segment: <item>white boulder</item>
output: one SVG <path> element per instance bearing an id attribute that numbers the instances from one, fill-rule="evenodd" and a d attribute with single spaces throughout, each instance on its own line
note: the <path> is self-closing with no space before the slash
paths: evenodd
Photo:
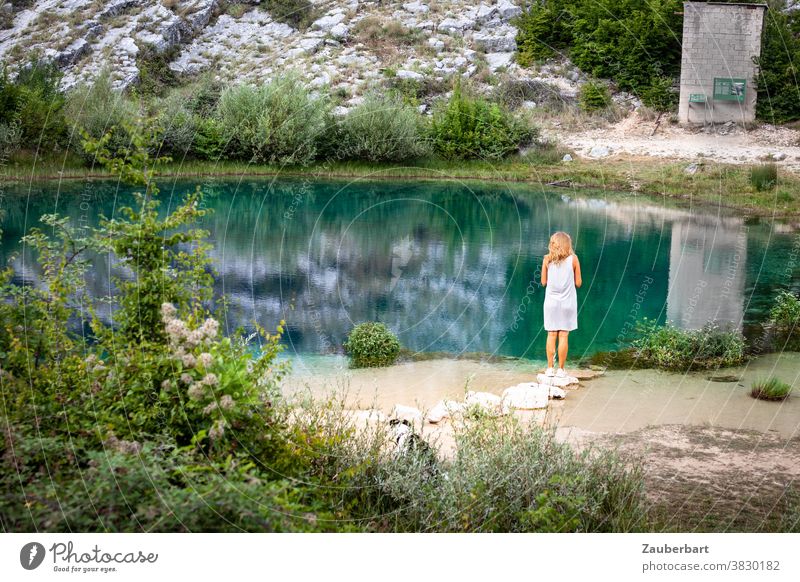
<path id="1" fill-rule="evenodd" d="M 314 21 L 311 25 L 312 29 L 324 32 L 330 32 L 333 27 L 341 23 L 345 19 L 345 15 L 340 12 L 335 12 L 335 13 L 324 16 Z"/>
<path id="2" fill-rule="evenodd" d="M 498 414 L 503 412 L 502 399 L 500 396 L 485 392 L 476 392 L 470 391 L 466 393 L 465 404 L 469 407 L 476 407 L 493 414 Z"/>
<path id="3" fill-rule="evenodd" d="M 509 66 L 512 62 L 513 58 L 513 53 L 509 52 L 497 52 L 495 53 L 488 53 L 485 55 L 488 67 L 493 72 L 500 68 Z"/>
<path id="4" fill-rule="evenodd" d="M 451 418 L 456 415 L 463 413 L 466 404 L 450 400 L 443 400 L 436 404 L 428 413 L 428 421 L 433 424 L 437 424 L 446 418 Z"/>
<path id="5" fill-rule="evenodd" d="M 409 406 L 397 404 L 392 410 L 389 416 L 393 419 L 403 420 L 407 421 L 413 425 L 421 425 L 423 421 L 423 414 L 419 409 Z"/>
<path id="6" fill-rule="evenodd" d="M 425 4 L 417 0 L 413 2 L 405 3 L 402 5 L 403 9 L 411 13 L 416 14 L 424 14 L 429 12 L 429 7 Z"/>
<path id="7" fill-rule="evenodd" d="M 553 376 L 547 376 L 544 374 L 537 374 L 537 382 L 544 385 L 557 387 L 561 388 L 580 383 L 577 378 L 570 376 L 559 377 Z"/>
<path id="8" fill-rule="evenodd" d="M 518 16 L 522 13 L 522 9 L 514 4 L 508 0 L 500 0 L 497 4 L 496 8 L 500 18 L 506 21 Z"/>
<path id="9" fill-rule="evenodd" d="M 413 71 L 401 69 L 396 72 L 396 77 L 400 79 L 421 80 L 424 78 L 424 75 Z"/>
<path id="10" fill-rule="evenodd" d="M 524 383 L 508 388 L 503 392 L 502 399 L 503 410 L 507 412 L 513 409 L 518 409 L 525 410 L 546 408 L 548 405 L 550 387 L 534 383 Z"/>

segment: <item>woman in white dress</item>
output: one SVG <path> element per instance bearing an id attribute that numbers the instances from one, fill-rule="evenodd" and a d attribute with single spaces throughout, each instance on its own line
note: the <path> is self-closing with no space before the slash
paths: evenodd
<path id="1" fill-rule="evenodd" d="M 577 329 L 577 295 L 576 290 L 582 283 L 579 260 L 573 251 L 571 237 L 563 232 L 556 232 L 551 237 L 549 243 L 549 252 L 544 258 L 540 283 L 547 288 L 544 303 L 544 326 L 547 333 L 546 349 L 548 366 L 545 374 L 549 376 L 564 377 L 566 374 L 564 369 L 568 350 L 568 336 L 570 331 Z M 558 370 L 554 372 L 554 359 L 558 341 Z"/>

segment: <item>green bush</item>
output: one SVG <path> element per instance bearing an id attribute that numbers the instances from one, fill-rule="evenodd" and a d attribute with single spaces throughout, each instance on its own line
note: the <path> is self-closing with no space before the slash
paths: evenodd
<path id="1" fill-rule="evenodd" d="M 179 159 L 187 155 L 192 149 L 200 121 L 200 117 L 192 112 L 185 95 L 181 92 L 174 92 L 164 98 L 156 99 L 153 104 L 156 115 L 153 121 L 153 125 L 157 138 L 160 143 L 160 152 L 167 154 Z"/>
<path id="2" fill-rule="evenodd" d="M 317 143 L 326 126 L 330 110 L 329 102 L 323 98 L 312 98 L 297 76 L 290 76 L 261 86 L 242 85 L 226 89 L 221 95 L 217 110 L 221 128 L 230 156 L 264 162 L 301 165 L 310 163 L 317 156 Z"/>
<path id="3" fill-rule="evenodd" d="M 115 90 L 109 72 L 104 70 L 91 84 L 82 84 L 68 94 L 65 109 L 65 115 L 71 131 L 70 143 L 73 149 L 82 155 L 90 162 L 95 162 L 85 151 L 82 145 L 81 134 L 85 132 L 91 139 L 99 139 L 111 132 L 111 137 L 106 146 L 113 152 L 121 152 L 130 145 L 130 136 L 123 127 L 136 125 L 139 112 L 136 104 L 120 92 Z"/>
<path id="4" fill-rule="evenodd" d="M 506 107 L 512 110 L 519 108 L 526 101 L 536 102 L 537 106 L 552 110 L 559 110 L 564 106 L 565 102 L 559 91 L 547 83 L 541 81 L 529 80 L 510 79 L 502 82 L 494 88 L 492 98 Z"/>
<path id="5" fill-rule="evenodd" d="M 656 3 L 644 3 L 634 0 L 532 0 L 516 22 L 518 29 L 517 42 L 519 49 L 518 61 L 524 66 L 559 53 L 566 53 L 579 68 L 595 77 L 612 79 L 620 89 L 639 93 L 658 84 L 661 78 L 675 78 L 679 73 L 681 53 L 680 44 L 682 3 L 678 0 L 666 0 Z"/>
<path id="6" fill-rule="evenodd" d="M 396 336 L 382 323 L 367 322 L 357 325 L 350 333 L 344 345 L 345 350 L 350 357 L 351 367 L 355 368 L 380 367 L 392 365 L 396 360 L 400 351 L 400 344 Z"/>
<path id="7" fill-rule="evenodd" d="M 370 95 L 361 104 L 349 111 L 341 122 L 339 142 L 338 158 L 345 159 L 366 160 L 376 162 L 398 162 L 416 159 L 430 152 L 420 116 L 414 108 L 393 97 Z"/>
<path id="8" fill-rule="evenodd" d="M 535 426 L 524 427 L 514 418 L 498 418 L 485 415 L 454 426 L 456 445 L 451 459 L 433 460 L 424 449 L 411 450 L 398 457 L 377 454 L 389 436 L 381 427 L 337 441 L 323 470 L 331 475 L 347 475 L 347 486 L 342 488 L 341 506 L 352 508 L 353 516 L 365 521 L 364 528 L 377 531 L 504 532 L 574 532 L 637 531 L 647 527 L 642 471 L 635 463 L 628 465 L 609 450 L 591 449 L 579 454 L 567 444 L 557 441 L 552 433 Z M 340 416 L 328 410 L 323 422 L 315 425 L 317 430 L 340 433 L 341 429 L 330 427 Z"/>
<path id="9" fill-rule="evenodd" d="M 710 324 L 699 330 L 684 330 L 669 324 L 661 326 L 653 321 L 645 320 L 637 326 L 638 337 L 632 343 L 635 358 L 643 365 L 662 369 L 686 371 L 696 369 L 707 369 L 737 365 L 745 361 L 745 341 L 738 331 L 721 329 L 714 325 Z"/>
<path id="10" fill-rule="evenodd" d="M 287 24 L 299 29 L 305 29 L 312 22 L 314 15 L 314 4 L 308 0 L 267 0 L 261 4 L 269 13 L 274 20 Z"/>
<path id="11" fill-rule="evenodd" d="M 500 105 L 478 97 L 469 96 L 463 93 L 460 87 L 456 87 L 450 99 L 435 111 L 431 124 L 431 133 L 434 152 L 444 158 L 452 160 L 463 159 L 475 159 L 498 160 L 532 142 L 536 136 L 536 130 L 526 122 L 516 117 Z"/>
<path id="12" fill-rule="evenodd" d="M 178 85 L 179 81 L 177 73 L 170 68 L 169 64 L 177 58 L 179 52 L 177 47 L 167 51 L 159 51 L 151 46 L 142 46 L 137 54 L 136 62 L 139 73 L 137 88 L 140 94 L 146 96 L 163 96 L 169 89 Z"/>
<path id="13" fill-rule="evenodd" d="M 64 96 L 59 88 L 61 74 L 55 65 L 34 60 L 22 67 L 13 81 L 8 77 L 5 68 L 0 76 L 0 126 L 2 126 L 2 148 L 10 154 L 17 148 L 45 151 L 57 150 L 67 142 L 67 127 L 64 117 Z"/>
<path id="14" fill-rule="evenodd" d="M 776 186 L 778 178 L 778 169 L 776 164 L 772 163 L 769 163 L 751 167 L 750 172 L 750 184 L 758 191 L 770 190 Z"/>
<path id="15" fill-rule="evenodd" d="M 582 109 L 587 112 L 593 112 L 607 109 L 612 103 L 608 86 L 596 81 L 585 82 L 580 88 L 579 93 L 579 103 Z"/>
<path id="16" fill-rule="evenodd" d="M 774 377 L 757 380 L 752 384 L 750 394 L 753 398 L 770 401 L 774 401 L 785 400 L 790 394 L 792 390 L 792 386 Z"/>
<path id="17" fill-rule="evenodd" d="M 757 63 L 759 67 L 756 80 L 757 92 L 757 114 L 759 118 L 774 123 L 784 123 L 800 119 L 800 87 L 797 82 L 797 74 L 800 61 L 800 13 L 796 11 L 785 11 L 786 3 L 782 0 L 768 0 L 769 7 L 765 15 L 763 39 L 761 53 Z"/>
<path id="18" fill-rule="evenodd" d="M 773 336 L 773 341 L 777 348 L 784 350 L 800 350 L 800 298 L 788 291 L 782 291 L 777 296 L 769 315 L 767 326 Z"/>
<path id="19" fill-rule="evenodd" d="M 654 76 L 651 80 L 650 84 L 641 88 L 638 95 L 644 105 L 657 111 L 664 112 L 674 110 L 678 103 L 679 94 L 673 89 L 674 82 L 673 78 L 664 76 Z"/>

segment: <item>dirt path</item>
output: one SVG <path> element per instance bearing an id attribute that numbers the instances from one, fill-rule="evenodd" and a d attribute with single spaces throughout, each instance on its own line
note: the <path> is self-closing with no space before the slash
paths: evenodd
<path id="1" fill-rule="evenodd" d="M 774 158 L 779 166 L 800 173 L 800 131 L 793 129 L 765 124 L 749 130 L 727 124 L 707 128 L 688 129 L 662 121 L 656 130 L 656 120 L 646 120 L 633 113 L 621 121 L 610 124 L 606 127 L 573 131 L 554 127 L 546 128 L 543 132 L 545 136 L 576 152 L 579 156 L 593 158 L 604 157 L 602 147 L 608 148 L 608 156 L 620 156 L 651 157 L 699 162 L 706 161 L 735 164 L 750 164 Z"/>

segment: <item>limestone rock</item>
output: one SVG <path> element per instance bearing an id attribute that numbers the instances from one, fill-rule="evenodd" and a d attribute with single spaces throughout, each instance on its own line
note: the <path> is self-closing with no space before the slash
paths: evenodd
<path id="1" fill-rule="evenodd" d="M 466 393 L 465 404 L 469 407 L 476 407 L 492 414 L 499 414 L 503 412 L 502 402 L 502 398 L 497 395 L 485 392 L 476 392 L 470 391 Z"/>
<path id="2" fill-rule="evenodd" d="M 612 153 L 609 147 L 602 145 L 594 145 L 590 150 L 587 155 L 592 158 L 603 158 L 607 157 Z"/>
<path id="3" fill-rule="evenodd" d="M 522 9 L 514 4 L 508 0 L 501 0 L 497 4 L 497 11 L 499 15 L 502 20 L 507 21 L 518 16 L 522 13 Z"/>
<path id="4" fill-rule="evenodd" d="M 579 380 L 575 376 L 555 377 L 556 376 L 549 377 L 543 374 L 537 374 L 537 382 L 540 384 L 562 388 L 564 387 L 578 384 Z"/>
<path id="5" fill-rule="evenodd" d="M 413 14 L 425 14 L 429 12 L 429 7 L 425 4 L 419 1 L 420 0 L 416 0 L 413 2 L 405 3 L 402 5 L 403 9 Z"/>
<path id="6" fill-rule="evenodd" d="M 573 157 L 569 154 L 565 154 L 562 159 L 563 162 L 571 162 L 573 161 Z"/>
<path id="7" fill-rule="evenodd" d="M 494 72 L 500 68 L 509 66 L 513 61 L 513 53 L 509 52 L 498 52 L 496 53 L 486 53 L 486 58 L 487 64 L 490 70 Z"/>
<path id="8" fill-rule="evenodd" d="M 429 411 L 427 419 L 431 424 L 436 424 L 447 418 L 452 418 L 462 413 L 466 407 L 466 404 L 450 400 L 443 400 L 438 403 Z"/>
<path id="9" fill-rule="evenodd" d="M 396 76 L 397 78 L 401 79 L 416 80 L 420 80 L 424 79 L 424 75 L 413 71 L 401 69 L 397 71 Z"/>
<path id="10" fill-rule="evenodd" d="M 392 410 L 389 416 L 392 419 L 404 420 L 407 421 L 413 425 L 421 425 L 423 420 L 423 415 L 421 411 L 414 407 L 397 404 Z"/>
<path id="11" fill-rule="evenodd" d="M 324 16 L 318 19 L 312 23 L 311 28 L 317 30 L 324 32 L 330 32 L 333 27 L 343 22 L 345 15 L 340 12 L 335 12 L 335 13 Z"/>

